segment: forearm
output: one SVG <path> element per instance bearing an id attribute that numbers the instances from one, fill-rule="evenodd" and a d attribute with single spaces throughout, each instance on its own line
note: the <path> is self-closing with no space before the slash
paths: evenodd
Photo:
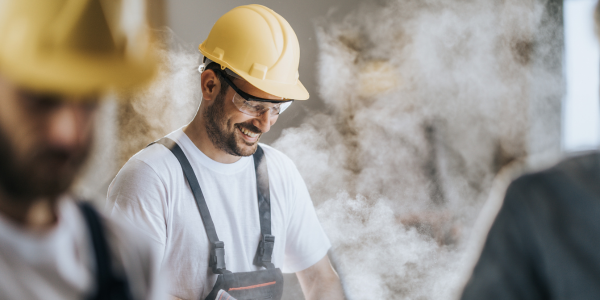
<path id="1" fill-rule="evenodd" d="M 340 279 L 338 275 L 333 268 L 327 256 L 326 256 L 315 264 L 307 269 L 297 273 L 298 278 L 303 291 L 304 295 L 307 300 L 315 300 L 326 299 L 341 300 L 345 298 Z"/>
<path id="2" fill-rule="evenodd" d="M 337 275 L 335 278 L 331 278 L 327 280 L 319 280 L 319 282 L 316 282 L 309 287 L 303 288 L 304 295 L 307 300 L 326 300 L 324 299 L 333 300 L 341 300 L 345 298 L 341 283 Z"/>

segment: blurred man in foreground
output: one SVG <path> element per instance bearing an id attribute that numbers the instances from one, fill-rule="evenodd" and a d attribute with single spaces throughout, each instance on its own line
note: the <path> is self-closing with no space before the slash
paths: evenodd
<path id="1" fill-rule="evenodd" d="M 595 152 L 568 159 L 548 170 L 523 176 L 512 183 L 508 189 L 503 205 L 490 231 L 481 256 L 462 295 L 462 300 L 491 299 L 600 299 L 600 154 Z M 597 29 L 599 12 L 597 6 L 595 15 Z"/>
<path id="2" fill-rule="evenodd" d="M 126 87 L 148 81 L 156 66 L 144 42 L 144 30 L 124 32 L 119 23 L 117 1 L 81 0 L 1 0 L 0 5 L 0 299 L 154 299 L 159 296 L 154 283 L 156 270 L 149 247 L 133 238 L 133 234 L 100 216 L 91 205 L 77 202 L 66 193 L 89 153 L 94 126 L 94 117 L 101 94 L 111 88 Z"/>

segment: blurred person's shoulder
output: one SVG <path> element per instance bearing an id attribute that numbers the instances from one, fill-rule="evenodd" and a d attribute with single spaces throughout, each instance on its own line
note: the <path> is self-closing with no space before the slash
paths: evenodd
<path id="1" fill-rule="evenodd" d="M 572 155 L 566 158 L 551 168 L 536 172 L 523 175 L 514 181 L 510 186 L 507 192 L 506 201 L 519 202 L 514 205 L 525 205 L 539 207 L 549 207 L 553 210 L 568 207 L 569 210 L 575 208 L 583 209 L 598 205 L 600 205 L 600 152 L 587 152 Z"/>
<path id="2" fill-rule="evenodd" d="M 578 185 L 582 185 L 593 184 L 594 187 L 598 186 L 598 180 L 600 177 L 600 152 L 594 151 L 574 154 L 569 156 L 554 166 L 544 170 L 524 175 L 515 180 L 514 184 L 518 186 L 528 185 L 533 186 L 548 186 L 548 184 L 562 182 L 557 186 Z M 555 185 L 551 185 L 552 187 L 556 187 Z"/>
<path id="3" fill-rule="evenodd" d="M 599 179 L 600 175 L 600 152 L 595 151 L 589 152 L 579 153 L 568 158 L 554 167 L 554 171 L 563 173 L 571 178 L 581 179 L 583 183 L 591 183 L 590 180 Z M 597 180 L 594 184 L 597 188 L 599 185 Z"/>

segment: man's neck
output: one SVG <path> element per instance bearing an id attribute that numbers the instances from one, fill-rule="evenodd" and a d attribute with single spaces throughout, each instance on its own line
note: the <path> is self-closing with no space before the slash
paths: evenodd
<path id="1" fill-rule="evenodd" d="M 215 146 L 210 139 L 206 131 L 206 127 L 204 121 L 200 116 L 200 113 L 198 113 L 191 123 L 186 126 L 183 130 L 186 135 L 187 135 L 197 148 L 207 156 L 213 160 L 221 163 L 228 164 L 233 163 L 238 161 L 241 157 L 229 154 Z"/>
<path id="2" fill-rule="evenodd" d="M 0 213 L 8 219 L 19 226 L 32 230 L 39 231 L 43 231 L 53 227 L 58 221 L 58 216 L 57 209 L 58 203 L 57 199 L 42 198 L 34 200 L 22 200 L 22 201 L 11 199 L 0 193 Z"/>

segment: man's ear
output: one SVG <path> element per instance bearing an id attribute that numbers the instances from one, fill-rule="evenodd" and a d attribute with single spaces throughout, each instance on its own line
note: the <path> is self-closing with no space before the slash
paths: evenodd
<path id="1" fill-rule="evenodd" d="M 221 89 L 221 84 L 215 72 L 210 69 L 206 69 L 208 70 L 203 71 L 201 75 L 201 88 L 203 96 L 203 100 L 210 101 L 215 100 Z"/>

